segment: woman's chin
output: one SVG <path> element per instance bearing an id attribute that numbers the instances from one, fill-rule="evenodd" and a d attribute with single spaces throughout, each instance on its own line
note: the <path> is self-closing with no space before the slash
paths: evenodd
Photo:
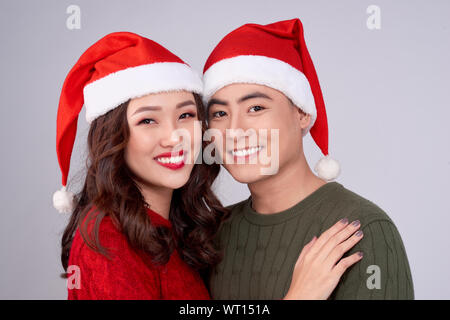
<path id="1" fill-rule="evenodd" d="M 159 182 L 158 184 L 163 187 L 174 190 L 183 187 L 187 183 L 189 179 L 189 175 L 174 175 L 168 174 L 164 176 L 161 177 L 165 180 Z"/>
<path id="2" fill-rule="evenodd" d="M 183 181 L 185 182 L 181 182 L 179 183 L 175 182 L 165 185 L 167 188 L 174 189 L 172 190 L 178 189 L 182 187 L 186 184 L 188 180 Z"/>

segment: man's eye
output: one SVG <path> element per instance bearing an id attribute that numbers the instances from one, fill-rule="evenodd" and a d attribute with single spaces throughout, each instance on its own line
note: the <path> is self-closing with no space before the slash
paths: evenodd
<path id="1" fill-rule="evenodd" d="M 222 117 L 226 115 L 226 112 L 222 111 L 216 111 L 218 112 L 213 112 L 212 115 L 213 118 L 217 118 Z"/>
<path id="2" fill-rule="evenodd" d="M 141 124 L 150 124 L 156 122 L 152 119 L 147 118 L 142 120 L 138 123 Z"/>
<path id="3" fill-rule="evenodd" d="M 197 115 L 194 113 L 183 113 L 180 117 L 180 119 L 183 119 L 191 117 L 195 117 Z"/>
<path id="4" fill-rule="evenodd" d="M 254 106 L 250 108 L 249 111 L 252 112 L 256 112 L 264 109 L 264 107 L 260 106 Z"/>

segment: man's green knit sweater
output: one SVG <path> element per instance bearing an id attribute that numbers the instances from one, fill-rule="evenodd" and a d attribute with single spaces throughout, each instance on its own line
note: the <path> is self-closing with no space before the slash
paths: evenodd
<path id="1" fill-rule="evenodd" d="M 318 236 L 342 218 L 347 217 L 349 221 L 360 220 L 364 236 L 362 240 L 343 257 L 362 250 L 364 257 L 345 272 L 329 299 L 414 299 L 413 284 L 409 264 L 403 243 L 396 227 L 388 215 L 373 203 L 352 192 L 336 182 L 331 182 L 324 185 L 294 206 L 282 212 L 271 214 L 260 214 L 252 209 L 251 197 L 230 207 L 232 211 L 230 218 L 223 224 L 217 238 L 220 247 L 224 252 L 224 259 L 210 274 L 209 282 L 212 299 L 282 299 L 287 292 L 291 282 L 293 269 L 303 247 L 316 235 Z"/>

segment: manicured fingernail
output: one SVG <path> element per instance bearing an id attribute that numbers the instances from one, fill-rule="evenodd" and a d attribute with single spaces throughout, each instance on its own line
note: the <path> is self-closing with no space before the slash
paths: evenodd
<path id="1" fill-rule="evenodd" d="M 360 222 L 359 220 L 356 220 L 352 222 L 352 225 L 356 227 L 357 226 L 361 223 Z"/>
<path id="2" fill-rule="evenodd" d="M 359 251 L 361 252 L 358 252 L 358 254 L 360 257 L 364 257 L 362 256 L 364 255 L 363 252 Z"/>
<path id="3" fill-rule="evenodd" d="M 355 236 L 359 237 L 363 235 L 363 233 L 360 229 L 359 231 L 355 233 Z"/>
<path id="4" fill-rule="evenodd" d="M 348 223 L 348 218 L 344 218 L 340 220 L 341 223 L 346 224 Z"/>

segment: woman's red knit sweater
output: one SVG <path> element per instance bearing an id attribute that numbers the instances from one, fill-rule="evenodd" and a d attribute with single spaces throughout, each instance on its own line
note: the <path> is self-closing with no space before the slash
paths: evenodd
<path id="1" fill-rule="evenodd" d="M 148 266 L 143 260 L 150 261 L 147 254 L 139 254 L 129 246 L 125 236 L 114 226 L 110 217 L 105 215 L 100 224 L 99 233 L 99 239 L 102 246 L 106 248 L 112 260 L 88 247 L 82 238 L 78 228 L 75 234 L 72 245 L 69 258 L 69 266 L 76 265 L 71 269 L 80 271 L 69 273 L 71 287 L 68 286 L 68 300 L 91 299 L 179 299 L 210 299 L 209 294 L 200 275 L 183 261 L 176 250 L 174 250 L 167 264 L 163 266 Z M 171 222 L 150 209 L 146 209 L 153 225 L 162 225 L 171 228 Z M 76 273 L 78 277 L 80 288 L 76 286 Z"/>

